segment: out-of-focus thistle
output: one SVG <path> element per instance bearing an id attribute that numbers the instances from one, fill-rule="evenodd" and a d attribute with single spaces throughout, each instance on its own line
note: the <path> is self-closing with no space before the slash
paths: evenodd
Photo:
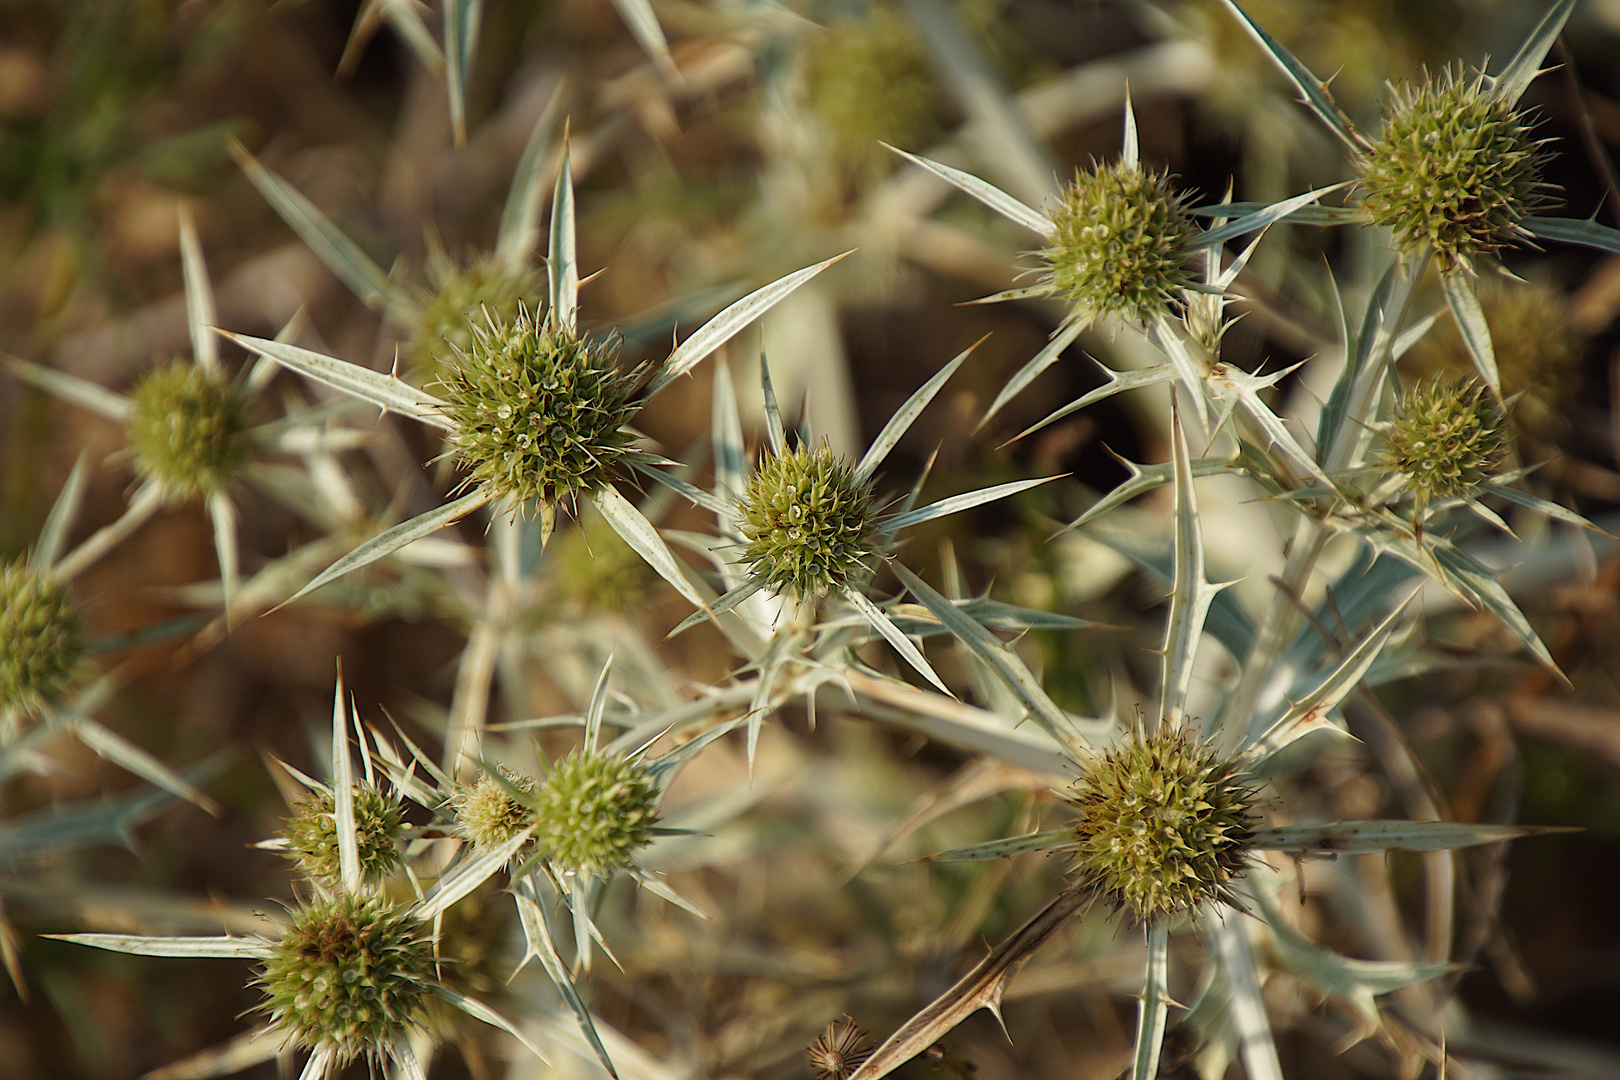
<path id="1" fill-rule="evenodd" d="M 17 710 L 27 712 L 58 703 L 74 683 L 74 674 L 84 653 L 80 616 L 66 585 L 54 581 L 23 561 L 0 565 L 0 711 Z"/>
<path id="2" fill-rule="evenodd" d="M 249 456 L 249 398 L 242 388 L 233 383 L 220 368 L 177 360 L 158 366 L 143 376 L 130 392 L 133 407 L 128 426 L 128 437 L 137 472 L 157 486 L 166 501 L 174 502 L 224 492 L 235 482 L 239 470 Z"/>

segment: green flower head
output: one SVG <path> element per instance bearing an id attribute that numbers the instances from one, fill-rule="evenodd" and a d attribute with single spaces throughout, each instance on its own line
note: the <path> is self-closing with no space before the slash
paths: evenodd
<path id="1" fill-rule="evenodd" d="M 501 775 L 507 782 L 487 773 L 451 801 L 458 832 L 481 850 L 496 848 L 509 841 L 535 822 L 537 813 L 524 797 L 531 796 L 537 786 L 535 779 L 501 768 Z"/>
<path id="2" fill-rule="evenodd" d="M 249 406 L 247 396 L 218 369 L 177 359 L 146 374 L 131 391 L 134 406 L 127 433 L 137 472 L 157 485 L 168 500 L 179 501 L 201 494 L 212 495 L 228 489 L 248 455 Z"/>
<path id="3" fill-rule="evenodd" d="M 258 982 L 267 999 L 261 1008 L 269 1013 L 271 1026 L 301 1049 L 329 1049 L 342 1065 L 362 1055 L 375 1062 L 420 1024 L 434 979 L 434 949 L 431 941 L 410 911 L 377 897 L 344 896 L 321 900 L 299 911 L 270 952 Z"/>
<path id="4" fill-rule="evenodd" d="M 1073 305 L 1073 316 L 1089 323 L 1110 315 L 1145 323 L 1173 309 L 1196 280 L 1188 265 L 1197 228 L 1185 206 L 1185 197 L 1173 192 L 1167 174 L 1148 172 L 1134 164 L 1116 163 L 1077 173 L 1052 217 L 1054 228 L 1049 246 L 1039 254 L 1049 267 L 1044 279 Z"/>
<path id="5" fill-rule="evenodd" d="M 1363 159 L 1360 203 L 1375 223 L 1392 229 L 1400 251 L 1409 256 L 1432 250 L 1446 269 L 1468 264 L 1475 256 L 1490 255 L 1523 235 L 1521 221 L 1539 205 L 1539 172 L 1544 158 L 1526 120 L 1511 104 L 1491 92 L 1483 74 L 1467 80 L 1460 71 L 1449 69 L 1419 86 L 1396 89 L 1379 138 Z"/>
<path id="6" fill-rule="evenodd" d="M 612 351 L 547 322 L 539 323 L 521 306 L 516 316 L 504 321 L 488 311 L 483 322 L 471 324 L 472 347 L 447 363 L 439 383 L 447 415 L 454 425 L 449 443 L 471 474 L 471 483 L 488 486 L 497 495 L 520 507 L 539 501 L 555 503 L 604 486 L 631 449 L 636 435 L 625 426 L 639 404 L 634 398 L 635 379 L 615 366 Z"/>
<path id="7" fill-rule="evenodd" d="M 1091 765 L 1066 798 L 1077 812 L 1072 828 L 1079 872 L 1118 909 L 1149 925 L 1189 914 L 1209 902 L 1233 903 L 1232 882 L 1246 870 L 1253 827 L 1254 786 L 1233 760 L 1219 758 L 1210 744 L 1163 723 L 1153 736 L 1136 731 L 1122 744 Z"/>
<path id="8" fill-rule="evenodd" d="M 282 833 L 289 846 L 288 856 L 296 860 L 305 874 L 318 881 L 333 885 L 341 880 L 341 865 L 333 793 L 322 792 L 297 804 Z M 356 784 L 353 799 L 360 868 L 364 881 L 375 882 L 383 879 L 402 862 L 398 844 L 402 822 L 401 806 L 397 798 L 389 797 L 370 784 Z"/>
<path id="9" fill-rule="evenodd" d="M 533 811 L 538 822 L 534 836 L 538 848 L 550 862 L 566 871 L 597 875 L 630 865 L 635 851 L 650 842 L 658 819 L 658 786 L 641 764 L 613 754 L 576 751 L 558 762 L 534 793 Z"/>
<path id="10" fill-rule="evenodd" d="M 0 564 L 0 710 L 14 708 L 30 710 L 59 701 L 72 683 L 74 670 L 83 653 L 80 618 L 67 589 L 31 569 L 25 562 Z"/>
<path id="11" fill-rule="evenodd" d="M 1385 436 L 1382 463 L 1391 471 L 1405 475 L 1421 501 L 1461 496 L 1486 479 L 1502 460 L 1508 448 L 1506 412 L 1487 387 L 1476 380 L 1436 380 L 1421 384 L 1401 397 Z"/>
<path id="12" fill-rule="evenodd" d="M 763 460 L 743 491 L 738 508 L 741 534 L 748 543 L 742 555 L 752 574 L 763 578 L 777 592 L 789 591 L 805 599 L 839 592 L 851 579 L 869 571 L 879 528 L 870 483 L 857 481 L 853 468 L 824 445 L 812 451 L 801 447 Z"/>

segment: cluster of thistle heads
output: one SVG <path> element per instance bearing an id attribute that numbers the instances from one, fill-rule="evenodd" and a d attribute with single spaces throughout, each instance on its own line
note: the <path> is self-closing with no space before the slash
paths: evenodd
<path id="1" fill-rule="evenodd" d="M 898 598 L 871 599 L 872 580 L 889 564 L 928 615 L 928 634 L 943 628 L 993 669 L 1021 704 L 1081 765 L 1061 794 L 1071 817 L 1047 844 L 1071 855 L 1074 885 L 1153 933 L 1245 902 L 1241 883 L 1262 849 L 1259 771 L 1274 736 L 1248 730 L 1254 708 L 1205 732 L 1182 713 L 1197 624 L 1210 604 L 1194 527 L 1174 551 L 1187 640 L 1171 619 L 1160 713 L 1094 748 L 1084 746 L 1002 640 L 896 562 L 896 530 L 1039 483 L 1022 481 L 917 509 L 884 505 L 874 470 L 966 353 L 918 392 L 858 463 L 809 438 L 787 439 L 762 362 L 770 446 L 711 493 L 673 475 L 634 425 L 650 397 L 834 259 L 775 282 L 721 313 L 663 363 L 626 370 L 610 337 L 579 330 L 567 156 L 562 157 L 544 292 L 533 268 L 435 259 L 432 293 L 402 300 L 414 314 L 412 384 L 284 343 L 237 337 L 264 365 L 233 382 L 199 336 L 196 361 L 157 366 L 127 397 L 74 391 L 125 423 L 140 490 L 131 509 L 202 497 L 216 516 L 227 602 L 235 566 L 222 502 L 274 434 L 254 426 L 254 395 L 277 363 L 438 429 L 461 474 L 456 501 L 375 537 L 302 585 L 294 599 L 476 510 L 511 520 L 538 509 L 545 545 L 557 511 L 593 501 L 640 568 L 663 576 L 700 610 L 681 627 L 712 619 L 771 643 L 749 660 L 761 676 L 750 706 L 703 737 L 750 722 L 750 749 L 775 685 L 852 667 L 848 650 L 880 637 L 932 684 L 945 686 L 899 623 Z M 1447 509 L 1499 490 L 1515 446 L 1502 385 L 1513 354 L 1510 333 L 1493 345 L 1476 282 L 1509 247 L 1562 227 L 1542 218 L 1544 149 L 1517 103 L 1539 54 L 1494 77 L 1451 70 L 1393 94 L 1377 136 L 1358 132 L 1319 85 L 1285 64 L 1309 105 L 1345 143 L 1355 176 L 1334 208 L 1317 192 L 1270 207 L 1201 206 L 1139 160 L 1129 111 L 1124 158 L 1077 172 L 1046 215 L 952 168 L 924 165 L 1044 237 L 1038 284 L 1017 294 L 1058 298 L 1067 312 L 1055 341 L 1093 324 L 1139 328 L 1164 356 L 1157 381 L 1172 383 L 1236 442 L 1251 473 L 1320 527 L 1375 537 L 1426 574 L 1459 576 L 1455 545 L 1434 529 Z M 434 921 L 488 880 L 505 873 L 530 942 L 593 1041 L 596 1030 L 550 940 L 541 894 L 571 909 L 580 950 L 589 961 L 591 888 L 620 871 L 653 886 L 637 855 L 659 835 L 665 760 L 596 745 L 605 699 L 604 673 L 583 745 L 534 775 L 472 761 L 456 747 L 442 764 L 372 733 L 364 780 L 352 775 L 344 710 L 334 719 L 334 780 L 310 780 L 274 846 L 299 868 L 303 900 L 274 935 L 237 946 L 259 962 L 264 1015 L 287 1042 L 312 1052 L 317 1075 L 362 1056 L 406 1066 L 434 996 L 490 1020 L 444 983 Z M 1272 383 L 1222 368 L 1217 351 L 1233 274 L 1218 257 L 1226 240 L 1310 215 L 1386 231 L 1395 281 L 1416 289 L 1430 266 L 1437 271 L 1472 375 L 1450 369 L 1401 392 L 1385 382 L 1394 340 L 1359 342 L 1365 364 L 1345 378 L 1339 429 L 1302 448 L 1257 392 Z M 83 673 L 81 627 L 66 582 L 90 554 L 58 556 L 56 540 L 44 555 L 0 568 L 0 702 L 9 714 L 42 714 L 67 699 Z M 721 589 L 699 588 L 618 484 L 657 478 L 721 522 L 709 554 Z M 809 1051 L 814 1069 L 837 1080 L 874 1077 L 890 1067 L 850 1022 L 831 1024 Z M 1355 656 L 1335 668 L 1311 708 L 1342 697 L 1366 669 Z M 1189 506 L 1191 474 L 1178 428 L 1179 459 L 1159 477 Z M 454 862 L 429 868 L 431 840 L 459 841 Z M 1052 347 L 1008 385 L 1014 393 L 1062 350 Z M 76 935 L 86 943 L 144 951 L 99 935 Z M 254 162 L 249 172 L 262 187 L 279 182 Z M 1236 699 L 1256 707 L 1259 675 Z M 60 390 L 62 377 L 28 375 Z M 1290 708 L 1278 724 L 1305 724 Z"/>

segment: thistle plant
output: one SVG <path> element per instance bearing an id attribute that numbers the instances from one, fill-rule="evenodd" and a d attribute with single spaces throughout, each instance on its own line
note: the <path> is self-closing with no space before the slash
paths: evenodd
<path id="1" fill-rule="evenodd" d="M 0 710 L 35 711 L 39 706 L 59 702 L 73 681 L 83 653 L 82 630 L 80 616 L 66 588 L 33 570 L 25 563 L 10 563 L 0 566 L 0 640 L 6 641 L 6 651 L 0 659 Z"/>
<path id="2" fill-rule="evenodd" d="M 852 466 L 836 458 L 824 444 L 811 452 L 801 447 L 768 457 L 751 476 L 738 504 L 739 530 L 747 545 L 741 557 L 750 575 L 774 591 L 810 600 L 841 591 L 847 584 L 871 574 L 878 528 L 871 485 L 858 482 Z"/>
<path id="3" fill-rule="evenodd" d="M 1460 498 L 1485 481 L 1501 462 L 1507 449 L 1506 414 L 1501 404 L 1479 382 L 1440 381 L 1425 383 L 1402 395 L 1385 436 L 1382 460 L 1387 468 L 1405 477 L 1422 505 L 1434 498 Z"/>

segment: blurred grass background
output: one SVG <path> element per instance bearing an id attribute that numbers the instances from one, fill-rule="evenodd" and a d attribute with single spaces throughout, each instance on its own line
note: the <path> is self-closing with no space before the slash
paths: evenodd
<path id="1" fill-rule="evenodd" d="M 583 267 L 608 271 L 581 293 L 586 325 L 625 323 L 684 298 L 746 287 L 858 244 L 861 253 L 767 322 L 789 401 L 803 400 L 837 446 L 862 446 L 911 390 L 976 336 L 993 332 L 950 395 L 912 431 L 891 469 L 896 487 L 939 445 L 935 482 L 953 486 L 1061 470 L 1100 492 L 1125 475 L 1105 447 L 1138 462 L 1164 459 L 1163 425 L 1120 398 L 1000 450 L 996 445 L 1099 380 L 1078 348 L 976 438 L 966 434 L 997 387 L 1045 339 L 1047 313 L 1018 306 L 953 307 L 1011 283 L 1018 236 L 962 200 L 922 193 L 877 139 L 923 153 L 944 144 L 997 168 L 982 109 L 953 54 L 918 30 L 929 4 L 657 2 L 681 81 L 663 79 L 606 0 L 490 0 L 469 91 L 468 145 L 454 147 L 442 80 L 387 29 L 351 42 L 359 5 L 295 0 L 0 0 L 0 349 L 121 389 L 156 359 L 188 351 L 175 218 L 182 200 L 195 211 L 225 328 L 270 337 L 301 307 L 327 352 L 385 367 L 401 333 L 350 295 L 291 234 L 231 162 L 226 140 L 237 137 L 405 281 L 423 282 L 432 244 L 459 258 L 489 248 L 517 155 L 547 100 L 559 92 L 573 127 Z M 376 572 L 347 604 L 303 605 L 248 622 L 212 650 L 188 648 L 182 587 L 217 574 L 207 516 L 188 506 L 165 512 L 75 583 L 103 664 L 128 680 L 103 720 L 178 768 L 217 758 L 220 818 L 172 805 L 139 831 L 137 845 L 0 870 L 0 902 L 17 931 L 26 988 L 0 987 L 0 1078 L 132 1078 L 240 1033 L 256 1000 L 239 962 L 152 960 L 80 949 L 33 936 L 190 899 L 197 932 L 289 897 L 284 863 L 247 845 L 275 831 L 285 810 L 262 755 L 310 768 L 338 656 L 364 716 L 427 717 L 447 704 L 463 629 L 423 582 Z M 1051 805 L 1011 793 L 940 818 L 844 883 L 906 809 L 972 766 L 964 756 L 873 725 L 791 714 L 768 730 L 752 782 L 737 750 L 717 749 L 682 781 L 688 799 L 734 790 L 751 808 L 718 834 L 727 854 L 689 872 L 669 853 L 682 889 L 722 916 L 705 925 L 655 903 L 629 904 L 621 961 L 597 973 L 597 1007 L 655 1057 L 679 1048 L 715 1077 L 805 1077 L 803 1045 L 842 1010 L 881 1031 L 908 1014 L 1049 896 L 1061 866 L 1041 859 L 984 867 L 894 865 L 900 857 L 1026 829 Z M 1586 829 L 1469 856 L 1458 946 L 1476 965 L 1458 989 L 1468 1007 L 1518 1029 L 1620 1046 L 1620 919 L 1620 558 L 1550 535 L 1523 603 L 1573 685 L 1518 660 L 1489 617 L 1456 612 L 1433 629 L 1464 664 L 1446 675 L 1403 683 L 1350 718 L 1367 751 L 1325 761 L 1310 776 L 1323 814 L 1375 816 L 1404 797 L 1381 745 L 1410 741 L 1452 814 Z M 952 9 L 985 70 L 1024 106 L 1056 172 L 1118 153 L 1122 76 L 1130 76 L 1147 158 L 1207 198 L 1272 199 L 1339 178 L 1337 159 L 1217 3 L 963 0 Z M 911 563 L 930 577 L 947 542 L 976 590 L 1128 628 L 1111 634 L 1030 636 L 1054 694 L 1071 709 L 1102 708 L 1110 666 L 1140 667 L 1159 632 L 1154 588 L 1046 537 L 1085 504 L 1073 485 L 1061 485 L 920 532 Z M 1091 920 L 1015 983 L 1006 1012 L 1012 1044 L 983 1013 L 955 1032 L 948 1048 L 985 1077 L 1112 1077 L 1123 1067 L 1141 955 L 1131 933 Z M 1385 79 L 1506 50 L 1540 11 L 1534 0 L 1255 0 L 1250 9 L 1332 84 L 1353 116 L 1374 118 Z M 1523 250 L 1512 269 L 1543 287 L 1575 359 L 1531 442 L 1544 490 L 1600 521 L 1617 506 L 1620 258 Z M 24 553 L 80 450 L 98 464 L 76 537 L 117 516 L 130 476 L 119 430 L 0 374 L 0 557 Z M 1620 4 L 1596 1 L 1579 8 L 1557 71 L 1533 87 L 1567 216 L 1620 214 L 1605 158 L 1620 146 Z M 1253 300 L 1226 353 L 1248 367 L 1311 356 L 1323 341 L 1325 268 L 1355 265 L 1332 234 L 1279 229 L 1248 278 Z M 132 788 L 134 780 L 64 742 L 62 775 L 13 781 L 0 791 L 0 816 Z M 1280 1037 L 1291 1076 L 1388 1076 L 1391 1061 L 1374 1040 L 1339 1057 L 1306 1003 L 1277 1003 L 1300 1018 Z M 262 499 L 243 499 L 242 541 L 248 570 L 310 537 L 310 526 Z M 667 447 L 689 446 L 708 422 L 706 379 L 670 393 L 646 428 Z M 686 612 L 664 586 L 642 579 L 626 614 L 655 641 Z M 693 634 L 660 654 L 695 681 L 725 677 L 711 641 Z M 503 1076 L 506 1065 L 477 1039 L 437 1060 L 435 1076 Z M 1393 905 L 1418 918 L 1422 890 L 1415 865 L 1395 868 Z M 661 348 L 672 326 L 652 321 L 625 346 L 630 360 Z"/>

